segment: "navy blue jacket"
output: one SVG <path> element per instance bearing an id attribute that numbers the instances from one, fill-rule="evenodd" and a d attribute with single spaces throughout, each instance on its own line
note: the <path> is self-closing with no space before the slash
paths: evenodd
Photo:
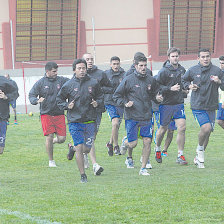
<path id="1" fill-rule="evenodd" d="M 58 93 L 61 88 L 69 79 L 64 77 L 58 76 L 55 78 L 48 78 L 45 74 L 45 76 L 35 83 L 29 93 L 29 99 L 32 105 L 37 105 L 38 103 L 37 104 L 38 99 L 42 97 L 46 99 L 41 103 L 40 104 L 40 114 L 42 115 L 47 114 L 53 116 L 62 115 L 64 114 L 64 110 L 62 110 L 57 106 L 56 99 Z"/>
<path id="2" fill-rule="evenodd" d="M 126 77 L 125 77 L 116 90 L 113 96 L 114 101 L 116 102 L 118 106 L 124 106 L 127 102 L 132 101 L 134 102 L 132 107 L 126 108 L 128 107 L 124 107 L 124 116 L 125 120 L 129 120 L 130 119 L 138 121 L 147 121 L 151 119 L 152 115 L 152 107 L 151 100 L 155 100 L 155 96 L 159 91 L 159 86 L 156 80 L 151 76 L 147 75 L 143 76 L 140 74 L 135 70 L 133 73 Z"/>
<path id="3" fill-rule="evenodd" d="M 87 75 L 82 79 L 80 79 L 76 78 L 75 73 L 73 77 L 73 78 L 64 84 L 58 94 L 57 99 L 56 98 L 58 107 L 62 110 L 67 110 L 67 115 L 68 123 L 82 123 L 90 121 L 95 121 L 97 116 L 97 108 L 94 108 L 91 103 L 93 99 L 97 102 L 98 106 L 103 104 L 103 94 L 98 81 L 88 75 Z M 69 103 L 73 101 L 73 99 L 75 103 L 73 108 L 72 109 L 68 109 L 68 107 Z"/>
<path id="4" fill-rule="evenodd" d="M 9 101 L 14 100 L 12 99 L 17 99 L 19 95 L 18 92 L 18 88 L 17 88 L 6 78 L 2 76 L 0 76 L 0 90 L 6 95 L 8 99 L 6 100 L 0 98 L 0 120 L 8 120 L 9 116 Z"/>
<path id="5" fill-rule="evenodd" d="M 190 68 L 185 74 L 182 78 L 182 82 L 185 89 L 189 89 L 189 85 L 193 82 L 193 84 L 198 84 L 196 85 L 200 87 L 196 91 L 192 91 L 191 96 L 191 109 L 196 110 L 214 110 L 218 109 L 218 90 L 219 86 L 223 91 L 224 89 L 224 74 L 221 69 L 211 63 L 210 64 L 209 66 L 204 66 L 204 67 L 199 64 Z M 218 84 L 213 81 L 211 81 L 210 77 L 211 75 L 216 76 L 218 76 L 221 81 L 221 84 Z"/>
<path id="6" fill-rule="evenodd" d="M 112 91 L 112 87 L 110 81 L 107 77 L 105 73 L 101 70 L 96 67 L 98 66 L 93 65 L 92 69 L 88 69 L 87 72 L 89 76 L 95 79 L 99 82 L 101 88 L 104 94 L 109 93 Z M 105 111 L 104 103 L 102 103 L 97 109 L 97 111 L 102 113 L 103 112 Z"/>
<path id="7" fill-rule="evenodd" d="M 105 71 L 105 73 L 107 77 L 110 81 L 112 87 L 108 88 L 109 87 L 103 87 L 104 97 L 104 104 L 107 105 L 112 105 L 116 106 L 116 104 L 113 99 L 113 95 L 115 91 L 123 79 L 124 77 L 124 69 L 122 68 L 120 68 L 118 72 L 115 72 L 111 69 Z"/>
<path id="8" fill-rule="evenodd" d="M 163 97 L 164 98 L 162 103 L 160 104 L 167 105 L 173 105 L 180 104 L 184 103 L 184 95 L 182 91 L 183 87 L 182 85 L 181 78 L 184 74 L 186 70 L 184 70 L 186 69 L 179 64 L 178 63 L 178 68 L 176 69 L 171 65 L 169 61 L 166 61 L 163 66 L 163 67 L 159 72 L 156 79 L 160 85 Z M 179 84 L 180 86 L 180 90 L 178 91 L 171 91 L 170 87 L 171 88 L 174 84 Z"/>

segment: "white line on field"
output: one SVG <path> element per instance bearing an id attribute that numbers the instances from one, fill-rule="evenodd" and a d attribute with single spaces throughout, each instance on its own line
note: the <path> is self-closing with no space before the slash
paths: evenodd
<path id="1" fill-rule="evenodd" d="M 4 209 L 0 209 L 0 215 L 13 215 L 24 220 L 29 220 L 33 222 L 35 222 L 39 224 L 63 224 L 60 222 L 53 222 L 46 220 L 42 219 L 39 217 L 29 216 L 31 215 L 23 213 L 16 211 L 11 211 Z"/>

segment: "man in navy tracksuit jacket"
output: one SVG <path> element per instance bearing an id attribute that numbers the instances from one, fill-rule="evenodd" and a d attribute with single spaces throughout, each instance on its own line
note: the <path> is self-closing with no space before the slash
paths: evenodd
<path id="1" fill-rule="evenodd" d="M 104 92 L 105 91 L 110 91 L 108 88 L 112 87 L 111 86 L 109 79 L 106 76 L 102 70 L 98 69 L 99 68 L 95 65 L 94 64 L 94 60 L 93 55 L 89 53 L 85 53 L 82 58 L 86 61 L 87 65 L 87 74 L 98 81 L 101 89 L 101 91 L 104 86 L 105 88 Z M 89 152 L 90 156 L 92 162 L 94 175 L 100 175 L 103 170 L 103 167 L 99 165 L 96 161 L 95 145 L 93 142 L 92 147 L 90 153 Z M 103 103 L 97 107 L 97 115 L 96 124 L 97 126 L 95 134 L 95 139 L 98 132 L 102 117 L 102 113 L 105 112 L 105 108 Z M 87 154 L 84 154 L 84 160 L 85 168 L 88 168 L 89 164 L 88 162 L 88 158 Z"/>
<path id="2" fill-rule="evenodd" d="M 2 76 L 0 76 L 0 154 L 4 154 L 3 153 L 5 147 L 5 143 L 7 127 L 7 122 L 10 116 L 9 113 L 9 101 L 14 100 L 12 99 L 17 99 L 19 95 L 18 92 L 18 88 L 17 88 L 6 78 Z"/>
<path id="3" fill-rule="evenodd" d="M 61 110 L 67 110 L 67 117 L 69 125 L 69 130 L 74 142 L 74 149 L 76 153 L 76 160 L 81 176 L 81 182 L 87 182 L 87 177 L 85 173 L 84 164 L 84 158 L 83 154 L 86 154 L 90 152 L 92 145 L 94 141 L 96 129 L 97 112 L 97 108 L 103 103 L 103 94 L 98 81 L 87 74 L 87 62 L 83 59 L 76 59 L 73 63 L 73 68 L 74 74 L 73 78 L 69 81 L 63 86 L 58 94 L 57 99 L 57 104 Z"/>
<path id="4" fill-rule="evenodd" d="M 196 156 L 194 160 L 195 165 L 199 168 L 204 168 L 204 152 L 207 146 L 212 129 L 213 130 L 215 122 L 215 111 L 218 109 L 219 97 L 218 89 L 224 90 L 224 75 L 221 69 L 211 63 L 211 55 L 209 49 L 201 49 L 198 53 L 198 59 L 199 63 L 195 66 L 191 67 L 185 74 L 182 79 L 183 84 L 185 89 L 188 89 L 192 90 L 190 103 L 193 114 L 196 120 L 200 126 L 200 130 L 198 136 L 198 145 L 196 151 Z"/>
<path id="5" fill-rule="evenodd" d="M 113 98 L 118 106 L 124 106 L 124 115 L 125 123 L 127 134 L 127 138 L 122 140 L 121 150 L 124 151 L 128 149 L 128 157 L 125 162 L 128 168 L 134 168 L 134 165 L 132 157 L 132 152 L 134 147 L 136 147 L 137 143 L 139 128 L 140 130 L 140 135 L 143 139 L 142 165 L 138 175 L 150 175 L 146 169 L 146 164 L 149 158 L 150 153 L 151 149 L 152 133 L 152 125 L 151 121 L 152 115 L 152 107 L 151 100 L 155 99 L 158 101 L 162 101 L 162 96 L 158 94 L 159 87 L 155 79 L 146 73 L 147 63 L 147 57 L 139 57 L 135 62 L 135 71 L 130 75 L 125 78 L 118 87 L 114 94 Z"/>
<path id="6" fill-rule="evenodd" d="M 168 60 L 164 63 L 163 67 L 159 72 L 157 76 L 157 81 L 159 82 L 163 96 L 164 96 L 163 102 L 159 105 L 160 119 L 160 126 L 157 132 L 156 137 L 156 153 L 155 158 L 158 163 L 162 163 L 161 150 L 161 144 L 164 136 L 172 119 L 174 120 L 177 128 L 177 138 L 178 154 L 176 162 L 181 165 L 186 165 L 187 163 L 183 154 L 185 142 L 186 119 L 184 109 L 184 97 L 182 89 L 181 77 L 184 75 L 185 71 L 184 67 L 182 67 L 179 63 L 180 50 L 174 47 L 170 47 L 167 52 Z"/>
<path id="7" fill-rule="evenodd" d="M 45 72 L 46 70 L 45 76 L 35 83 L 29 93 L 29 99 L 32 105 L 40 104 L 40 110 L 41 120 L 44 136 L 46 136 L 46 150 L 48 154 L 49 160 L 49 167 L 56 167 L 55 161 L 53 159 L 53 143 L 59 143 L 59 144 L 64 142 L 66 138 L 66 127 L 65 120 L 64 111 L 59 108 L 56 103 L 56 97 L 60 89 L 69 79 L 64 77 L 57 76 L 58 69 L 58 65 L 54 62 L 48 62 L 45 66 Z M 54 132 L 57 135 L 54 139 Z"/>
<path id="8" fill-rule="evenodd" d="M 110 64 L 111 68 L 110 69 L 105 71 L 105 73 L 107 77 L 110 81 L 112 86 L 111 89 L 110 87 L 111 91 L 110 93 L 105 93 L 104 96 L 104 103 L 108 114 L 112 122 L 112 128 L 110 141 L 107 144 L 108 154 L 109 156 L 113 156 L 113 152 L 115 155 L 120 155 L 120 149 L 118 143 L 118 135 L 120 124 L 122 120 L 123 114 L 123 106 L 121 107 L 117 106 L 117 105 L 113 99 L 113 95 L 115 91 L 123 79 L 124 73 L 124 69 L 120 67 L 120 58 L 116 56 L 113 56 L 110 60 Z M 104 93 L 106 89 L 109 89 L 107 87 L 103 87 L 103 89 Z"/>

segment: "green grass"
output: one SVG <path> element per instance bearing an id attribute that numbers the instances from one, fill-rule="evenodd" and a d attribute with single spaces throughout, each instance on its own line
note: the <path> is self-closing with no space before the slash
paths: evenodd
<path id="1" fill-rule="evenodd" d="M 189 166 L 180 166 L 175 163 L 177 152 L 175 137 L 169 149 L 169 156 L 163 159 L 163 164 L 157 164 L 152 153 L 151 162 L 153 166 L 150 176 L 138 176 L 140 165 L 139 160 L 141 155 L 142 141 L 139 139 L 139 144 L 134 150 L 133 155 L 135 162 L 135 169 L 127 169 L 124 163 L 126 156 L 118 156 L 108 157 L 105 145 L 110 135 L 111 124 L 106 114 L 104 114 L 101 126 L 96 140 L 97 160 L 105 169 L 101 176 L 94 176 L 91 167 L 86 171 L 88 178 L 88 184 L 80 184 L 80 177 L 75 160 L 71 161 L 66 160 L 67 144 L 55 145 L 54 158 L 58 166 L 57 168 L 48 168 L 48 161 L 45 149 L 45 139 L 43 135 L 38 113 L 31 117 L 27 115 L 18 115 L 19 125 L 9 124 L 7 132 L 7 138 L 5 152 L 0 157 L 0 223 L 71 223 L 125 223 L 129 224 L 136 223 L 224 223 L 224 162 L 223 141 L 224 131 L 217 124 L 211 137 L 206 153 L 205 163 L 206 169 L 198 169 L 194 166 L 193 161 L 197 144 L 197 134 L 199 130 L 188 106 L 186 107 L 187 123 L 185 154 Z M 119 141 L 125 133 L 124 122 L 122 122 Z"/>

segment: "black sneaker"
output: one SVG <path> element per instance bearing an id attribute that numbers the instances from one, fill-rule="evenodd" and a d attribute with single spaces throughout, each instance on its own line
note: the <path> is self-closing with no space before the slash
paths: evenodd
<path id="1" fill-rule="evenodd" d="M 156 153 L 155 158 L 158 163 L 162 163 L 161 151 L 156 151 Z"/>
<path id="2" fill-rule="evenodd" d="M 87 178 L 86 174 L 81 174 L 81 183 L 87 183 L 88 181 L 87 182 Z"/>
<path id="3" fill-rule="evenodd" d="M 113 145 L 108 142 L 106 145 L 106 146 L 108 150 L 108 154 L 109 156 L 113 156 Z"/>
<path id="4" fill-rule="evenodd" d="M 74 145 L 73 147 L 71 143 L 68 143 L 69 153 L 68 151 L 67 158 L 68 160 L 72 160 L 74 156 L 75 151 L 74 150 Z"/>
<path id="5" fill-rule="evenodd" d="M 121 155 L 120 149 L 119 146 L 115 146 L 114 149 L 114 154 L 117 155 Z"/>

